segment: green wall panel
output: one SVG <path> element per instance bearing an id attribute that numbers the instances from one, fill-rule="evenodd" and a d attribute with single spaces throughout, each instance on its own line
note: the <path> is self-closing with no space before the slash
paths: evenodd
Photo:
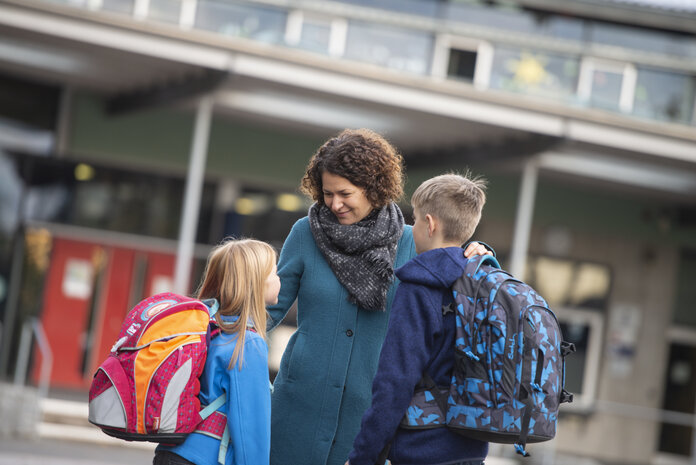
<path id="1" fill-rule="evenodd" d="M 170 108 L 157 108 L 119 116 L 110 116 L 104 113 L 100 98 L 88 95 L 80 95 L 75 99 L 69 150 L 73 154 L 129 167 L 134 166 L 184 173 L 187 168 L 194 122 L 194 114 Z M 307 136 L 289 131 L 280 131 L 215 115 L 211 127 L 206 172 L 208 176 L 216 178 L 229 177 L 241 180 L 279 186 L 286 189 L 297 186 L 308 160 L 325 139 L 314 136 Z"/>
<path id="2" fill-rule="evenodd" d="M 81 95 L 76 97 L 73 103 L 73 115 L 71 131 L 69 139 L 69 151 L 78 155 L 115 162 L 124 166 L 156 166 L 160 165 L 169 171 L 186 170 L 194 121 L 191 115 L 167 109 L 153 109 L 120 116 L 110 116 L 104 113 L 101 99 L 87 95 Z"/>

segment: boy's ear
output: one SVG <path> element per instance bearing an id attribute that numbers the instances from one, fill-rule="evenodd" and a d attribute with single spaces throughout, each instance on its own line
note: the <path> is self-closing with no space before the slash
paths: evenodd
<path id="1" fill-rule="evenodd" d="M 428 227 L 428 231 L 429 237 L 432 237 L 435 231 L 438 227 L 437 221 L 436 220 L 432 215 L 428 214 L 425 215 L 425 220 L 427 223 Z"/>

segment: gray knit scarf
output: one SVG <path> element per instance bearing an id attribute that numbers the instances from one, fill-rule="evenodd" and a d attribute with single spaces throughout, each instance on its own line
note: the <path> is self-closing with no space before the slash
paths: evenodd
<path id="1" fill-rule="evenodd" d="M 339 282 L 347 289 L 350 301 L 367 310 L 384 311 L 386 307 L 387 293 L 393 279 L 393 268 L 398 242 L 403 233 L 404 221 L 402 212 L 394 202 L 370 213 L 366 218 L 354 224 L 348 225 L 341 225 L 336 217 L 327 206 L 316 203 L 309 208 L 309 222 L 315 242 L 330 266 Z"/>

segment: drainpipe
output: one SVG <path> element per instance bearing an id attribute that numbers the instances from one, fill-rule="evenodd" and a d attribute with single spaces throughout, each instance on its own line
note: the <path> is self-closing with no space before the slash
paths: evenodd
<path id="1" fill-rule="evenodd" d="M 529 245 L 529 241 L 532 223 L 535 198 L 538 182 L 538 174 L 540 163 L 540 156 L 534 156 L 526 161 L 523 169 L 521 181 L 511 250 L 511 254 L 509 271 L 517 278 L 523 279 Z"/>
<path id="2" fill-rule="evenodd" d="M 174 292 L 180 294 L 188 294 L 194 247 L 199 216 L 201 199 L 213 108 L 213 97 L 208 95 L 199 100 L 196 116 L 184 197 L 180 226 L 173 287 Z"/>

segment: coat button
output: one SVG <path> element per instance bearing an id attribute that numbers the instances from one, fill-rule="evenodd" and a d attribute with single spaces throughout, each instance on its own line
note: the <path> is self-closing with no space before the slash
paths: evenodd
<path id="1" fill-rule="evenodd" d="M 353 331 L 350 329 L 349 328 L 346 332 L 346 334 L 348 337 L 352 337 L 353 335 Z"/>

